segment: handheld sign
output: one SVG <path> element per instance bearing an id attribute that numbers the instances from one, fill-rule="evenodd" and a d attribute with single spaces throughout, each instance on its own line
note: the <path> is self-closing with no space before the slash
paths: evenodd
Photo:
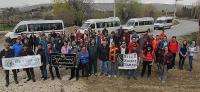
<path id="1" fill-rule="evenodd" d="M 76 56 L 76 54 L 65 54 L 57 53 L 54 53 L 50 54 L 50 59 L 52 66 L 58 66 L 56 67 L 61 66 L 70 68 L 77 67 Z"/>
<path id="2" fill-rule="evenodd" d="M 6 70 L 18 69 L 29 68 L 37 67 L 41 66 L 41 56 L 39 55 L 32 55 L 30 56 L 15 57 L 11 58 L 2 58 L 2 61 L 3 69 Z"/>
<path id="3" fill-rule="evenodd" d="M 118 68 L 119 69 L 136 69 L 138 65 L 137 60 L 137 54 L 135 53 L 131 54 L 118 55 L 121 56 L 121 62 Z"/>

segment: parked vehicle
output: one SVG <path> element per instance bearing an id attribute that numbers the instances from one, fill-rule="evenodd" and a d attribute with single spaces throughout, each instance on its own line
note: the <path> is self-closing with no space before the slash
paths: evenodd
<path id="1" fill-rule="evenodd" d="M 173 23 L 173 17 L 158 17 L 156 20 L 155 24 L 154 22 L 154 29 L 168 29 L 166 28 L 170 29 L 172 27 Z"/>
<path id="2" fill-rule="evenodd" d="M 154 19 L 151 17 L 144 17 L 142 18 L 133 18 L 128 20 L 125 26 L 123 26 L 123 29 L 126 29 L 131 32 L 135 31 L 136 32 L 149 32 L 154 30 L 154 24 L 153 26 L 154 22 Z"/>
<path id="3" fill-rule="evenodd" d="M 64 32 L 64 24 L 62 20 L 31 20 L 29 21 L 22 21 L 17 24 L 14 28 L 12 32 L 8 32 L 5 36 L 5 40 L 8 41 L 9 41 L 16 38 L 23 33 L 27 33 L 29 36 L 33 31 L 36 35 L 37 37 L 38 32 L 43 32 L 47 34 L 48 34 L 53 31 L 57 32 L 56 33 L 60 32 Z"/>
<path id="4" fill-rule="evenodd" d="M 84 32 L 90 28 L 95 29 L 96 33 L 98 31 L 102 31 L 105 27 L 108 31 L 109 29 L 109 33 L 118 29 L 119 27 L 120 29 L 121 24 L 120 19 L 117 17 L 108 17 L 110 18 L 96 19 L 90 19 L 85 21 L 79 30 L 80 30 L 81 33 L 86 33 Z"/>

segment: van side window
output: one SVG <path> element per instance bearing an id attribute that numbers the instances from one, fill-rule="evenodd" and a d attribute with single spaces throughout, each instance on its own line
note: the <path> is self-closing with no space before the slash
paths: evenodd
<path id="1" fill-rule="evenodd" d="M 143 20 L 142 22 L 141 20 L 139 23 L 140 26 L 143 26 L 144 24 Z"/>
<path id="2" fill-rule="evenodd" d="M 62 23 L 51 23 L 50 25 L 50 29 L 53 30 L 62 30 L 63 28 L 63 27 Z"/>
<path id="3" fill-rule="evenodd" d="M 20 25 L 16 30 L 16 31 L 14 32 L 19 33 L 27 31 L 27 26 L 25 25 Z"/>
<path id="4" fill-rule="evenodd" d="M 96 22 L 97 28 L 101 28 L 101 23 L 97 23 Z"/>
<path id="5" fill-rule="evenodd" d="M 120 22 L 118 21 L 116 21 L 114 25 L 115 27 L 120 26 Z"/>
<path id="6" fill-rule="evenodd" d="M 95 29 L 95 24 L 91 24 L 90 27 L 93 29 Z"/>
<path id="7" fill-rule="evenodd" d="M 135 26 L 138 26 L 138 22 L 135 22 Z"/>
<path id="8" fill-rule="evenodd" d="M 172 20 L 170 19 L 171 20 L 167 20 L 167 23 L 172 23 Z"/>

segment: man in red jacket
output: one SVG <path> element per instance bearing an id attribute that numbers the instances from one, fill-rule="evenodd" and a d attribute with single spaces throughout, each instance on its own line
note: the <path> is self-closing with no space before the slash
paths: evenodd
<path id="1" fill-rule="evenodd" d="M 177 52 L 178 52 L 179 46 L 178 42 L 177 41 L 175 36 L 173 36 L 171 41 L 169 42 L 168 47 L 170 51 L 173 55 L 173 58 L 171 68 L 174 68 L 175 64 L 175 60 Z"/>

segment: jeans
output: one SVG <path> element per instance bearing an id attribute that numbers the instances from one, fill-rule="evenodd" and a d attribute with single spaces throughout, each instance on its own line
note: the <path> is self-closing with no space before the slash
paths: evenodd
<path id="1" fill-rule="evenodd" d="M 101 73 L 108 74 L 107 62 L 102 60 L 100 60 L 99 63 L 100 67 L 99 65 Z"/>
<path id="2" fill-rule="evenodd" d="M 185 58 L 187 58 L 181 55 L 179 55 L 180 60 L 179 61 L 179 69 L 183 70 L 184 65 L 185 61 Z"/>
<path id="3" fill-rule="evenodd" d="M 108 74 L 111 75 L 117 75 L 117 62 L 109 61 L 108 63 L 107 61 L 108 69 Z"/>
<path id="4" fill-rule="evenodd" d="M 159 74 L 160 72 L 160 77 L 161 81 L 165 81 L 167 78 L 167 65 L 161 64 L 160 65 L 160 70 Z"/>
<path id="5" fill-rule="evenodd" d="M 127 74 L 129 78 L 134 77 L 136 77 L 135 73 L 136 69 L 128 69 L 130 70 L 126 70 L 128 71 Z"/>
<path id="6" fill-rule="evenodd" d="M 193 68 L 192 64 L 193 60 L 193 56 L 189 56 L 189 69 L 191 72 Z"/>
<path id="7" fill-rule="evenodd" d="M 47 78 L 47 73 L 46 64 L 42 64 L 44 65 L 40 66 L 41 73 L 43 78 Z"/>
<path id="8" fill-rule="evenodd" d="M 89 66 L 89 74 L 96 74 L 97 72 L 97 60 L 95 59 L 90 59 Z"/>

